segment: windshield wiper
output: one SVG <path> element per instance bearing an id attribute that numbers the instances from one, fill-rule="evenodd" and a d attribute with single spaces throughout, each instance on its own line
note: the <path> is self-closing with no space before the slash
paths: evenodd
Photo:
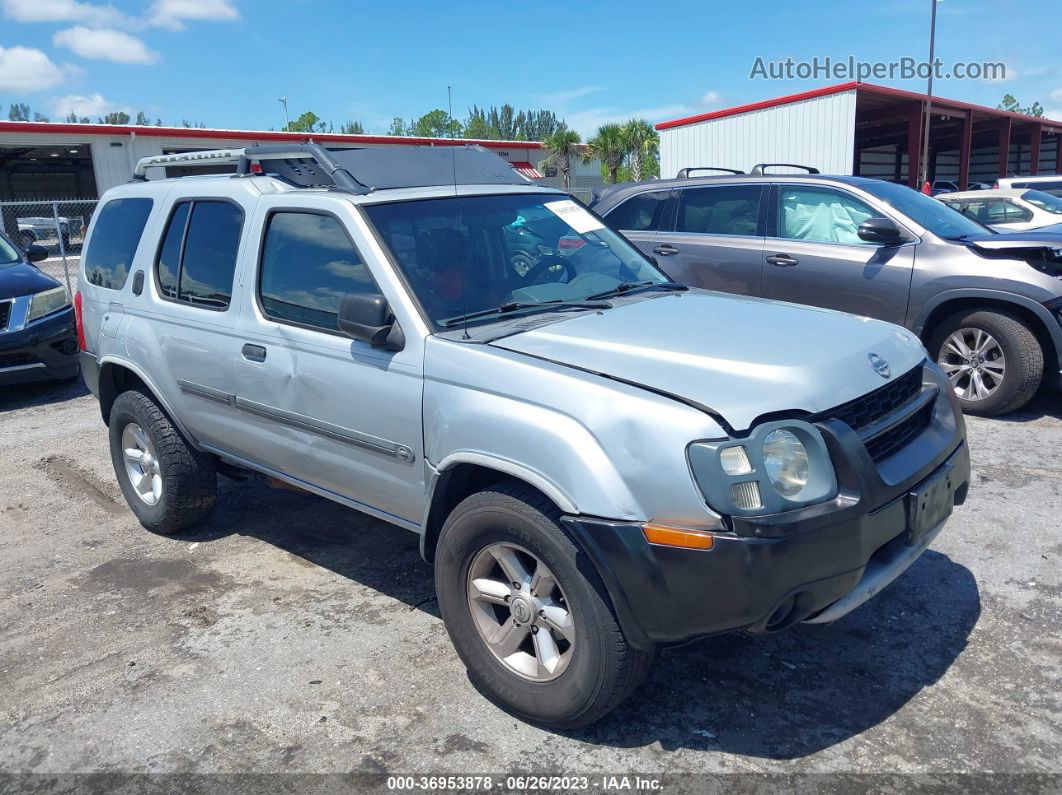
<path id="1" fill-rule="evenodd" d="M 441 321 L 441 325 L 445 327 L 452 327 L 468 321 L 496 315 L 531 309 L 540 309 L 549 310 L 567 308 L 606 309 L 613 308 L 608 302 L 588 300 L 567 301 L 556 299 L 542 302 L 506 302 L 494 308 L 476 311 Z"/>
<path id="2" fill-rule="evenodd" d="M 637 282 L 622 282 L 609 290 L 588 296 L 585 300 L 592 301 L 625 294 L 635 290 L 650 289 L 662 289 L 672 291 L 684 291 L 689 289 L 686 285 L 672 281 L 659 282 L 652 280 L 646 280 Z"/>

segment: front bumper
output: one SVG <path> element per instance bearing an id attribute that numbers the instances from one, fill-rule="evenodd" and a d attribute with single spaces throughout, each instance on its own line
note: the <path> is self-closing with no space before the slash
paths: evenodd
<path id="1" fill-rule="evenodd" d="M 837 472 L 839 495 L 829 502 L 770 516 L 733 520 L 733 533 L 716 533 L 712 550 L 688 550 L 647 544 L 640 525 L 576 516 L 563 520 L 580 542 L 608 589 L 624 631 L 633 645 L 674 644 L 704 636 L 737 630 L 778 631 L 801 621 L 832 621 L 863 603 L 912 564 L 941 529 L 937 526 L 908 546 L 908 494 L 946 474 L 953 504 L 964 502 L 971 473 L 963 422 L 949 394 L 940 393 L 931 425 L 893 456 L 876 465 L 855 431 L 835 419 L 819 424 Z"/>
<path id="2" fill-rule="evenodd" d="M 78 347 L 73 307 L 69 307 L 15 331 L 0 333 L 0 384 L 9 385 L 39 381 L 73 378 L 79 373 Z"/>

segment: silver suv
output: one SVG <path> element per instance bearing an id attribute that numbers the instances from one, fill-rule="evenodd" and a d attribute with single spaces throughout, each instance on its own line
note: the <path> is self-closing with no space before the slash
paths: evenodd
<path id="1" fill-rule="evenodd" d="M 602 192 L 592 206 L 674 279 L 705 288 L 830 308 L 900 324 L 918 334 L 948 376 L 965 412 L 991 416 L 1021 408 L 1042 384 L 1062 387 L 1062 236 L 1039 231 L 999 235 L 936 200 L 901 185 L 870 178 L 793 174 L 765 175 L 766 166 L 757 166 L 750 174 L 732 173 L 725 176 L 689 177 L 695 169 L 684 169 L 681 178 L 624 185 Z"/>
<path id="2" fill-rule="evenodd" d="M 205 519 L 216 499 L 216 472 L 258 471 L 419 534 L 424 558 L 433 563 L 440 611 L 458 653 L 482 691 L 519 717 L 560 728 L 584 725 L 606 714 L 638 684 L 659 647 L 726 631 L 774 632 L 804 621 L 828 622 L 848 613 L 905 570 L 928 546 L 968 489 L 969 465 L 963 421 L 948 381 L 911 332 L 890 324 L 751 298 L 719 295 L 671 282 L 643 255 L 569 195 L 531 184 L 493 154 L 472 148 L 327 150 L 306 145 L 189 156 L 189 162 L 235 161 L 237 174 L 133 182 L 107 192 L 90 227 L 76 301 L 87 382 L 99 400 L 119 484 L 137 519 L 154 532 L 173 533 Z M 169 160 L 142 161 L 139 173 Z"/>

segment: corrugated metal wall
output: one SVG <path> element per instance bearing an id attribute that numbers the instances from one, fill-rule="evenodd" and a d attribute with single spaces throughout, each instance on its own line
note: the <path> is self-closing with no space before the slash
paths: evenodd
<path id="1" fill-rule="evenodd" d="M 747 171 L 755 164 L 765 162 L 787 162 L 813 166 L 827 174 L 850 175 L 853 167 L 856 94 L 854 90 L 677 127 L 660 131 L 661 177 L 673 177 L 682 167 L 707 166 L 735 168 Z"/>

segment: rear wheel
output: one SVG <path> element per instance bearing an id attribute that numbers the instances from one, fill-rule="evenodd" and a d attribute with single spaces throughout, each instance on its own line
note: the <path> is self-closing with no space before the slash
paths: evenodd
<path id="1" fill-rule="evenodd" d="M 36 243 L 37 239 L 36 235 L 32 231 L 26 230 L 20 234 L 23 247 L 28 249 L 28 247 Z"/>
<path id="2" fill-rule="evenodd" d="M 1021 320 L 1007 313 L 984 310 L 957 313 L 943 321 L 933 334 L 930 344 L 931 351 L 949 379 L 964 412 L 977 415 L 992 416 L 1016 410 L 1026 404 L 1037 391 L 1043 376 L 1043 351 L 1035 335 Z"/>
<path id="3" fill-rule="evenodd" d="M 209 514 L 216 499 L 216 471 L 213 457 L 193 449 L 159 407 L 151 398 L 138 391 L 127 391 L 118 396 L 110 410 L 109 431 L 112 461 L 120 487 L 132 511 L 146 528 L 161 534 L 174 533 L 195 525 Z"/>
<path id="4" fill-rule="evenodd" d="M 576 562 L 578 549 L 559 524 L 560 512 L 538 492 L 517 482 L 507 482 L 468 497 L 455 508 L 443 527 L 436 552 L 435 573 L 440 610 L 453 644 L 478 688 L 498 705 L 526 720 L 558 728 L 573 728 L 595 722 L 619 704 L 645 676 L 653 654 L 632 648 L 627 642 L 611 608 L 606 591 L 594 572 L 581 572 Z"/>

